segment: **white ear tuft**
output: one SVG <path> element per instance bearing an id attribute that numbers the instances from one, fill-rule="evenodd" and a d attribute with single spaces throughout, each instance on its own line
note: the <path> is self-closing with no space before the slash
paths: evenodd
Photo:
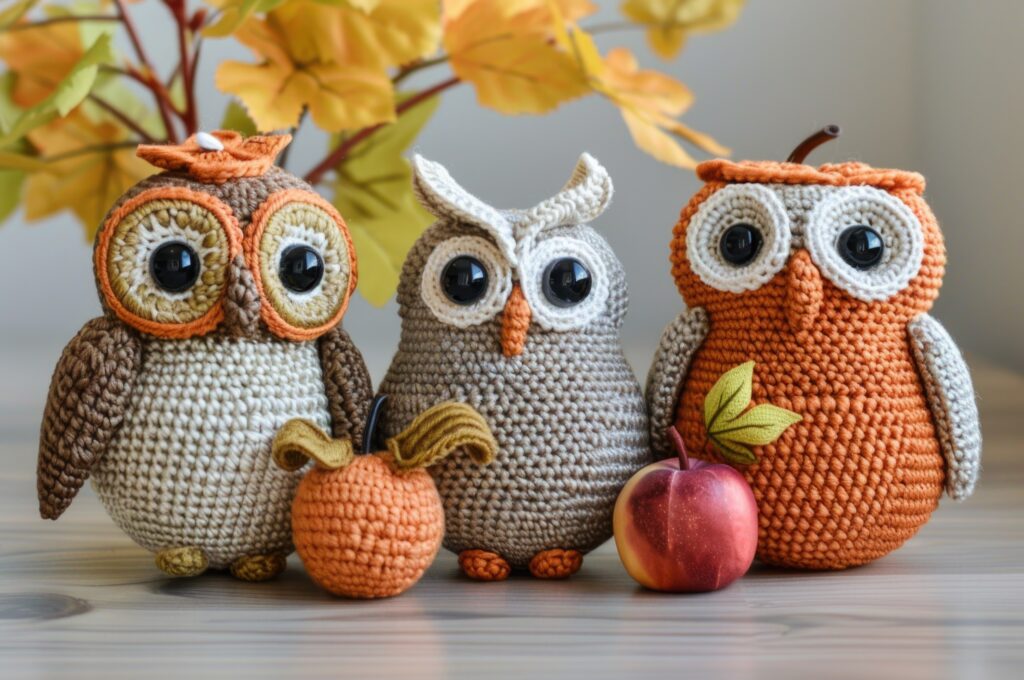
<path id="1" fill-rule="evenodd" d="M 498 210 L 484 203 L 460 186 L 442 165 L 415 154 L 412 160 L 414 173 L 413 182 L 414 194 L 422 205 L 436 217 L 471 224 L 485 230 L 491 234 L 504 254 L 510 261 L 514 258 L 515 244 L 512 225 Z"/>
<path id="2" fill-rule="evenodd" d="M 526 221 L 534 229 L 540 230 L 551 227 L 589 222 L 601 215 L 610 203 L 613 193 L 613 187 L 611 179 L 604 167 L 592 156 L 584 152 L 580 157 L 569 180 L 560 192 L 526 212 Z"/>

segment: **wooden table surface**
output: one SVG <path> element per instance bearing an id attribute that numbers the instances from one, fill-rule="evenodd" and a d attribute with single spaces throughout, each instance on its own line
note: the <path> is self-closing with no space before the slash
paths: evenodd
<path id="1" fill-rule="evenodd" d="M 388 601 L 360 602 L 336 599 L 314 587 L 293 555 L 287 572 L 276 582 L 249 585 L 218 574 L 187 580 L 167 580 L 154 568 L 151 555 L 135 546 L 110 523 L 91 490 L 85 491 L 59 523 L 38 520 L 32 475 L 38 412 L 19 397 L 19 385 L 37 367 L 9 362 L 0 399 L 0 460 L 7 462 L 0 475 L 0 675 L 4 677 L 286 677 L 569 678 L 635 677 L 925 678 L 1024 677 L 1024 378 L 984 365 L 975 365 L 985 440 L 983 479 L 975 496 L 959 506 L 945 499 L 930 523 L 902 549 L 872 565 L 842 573 L 783 572 L 758 566 L 732 587 L 714 594 L 675 596 L 645 592 L 623 572 L 611 543 L 587 557 L 583 570 L 568 582 L 540 582 L 523 577 L 496 584 L 470 583 L 458 575 L 452 555 L 444 552 L 422 581 L 407 594 Z"/>

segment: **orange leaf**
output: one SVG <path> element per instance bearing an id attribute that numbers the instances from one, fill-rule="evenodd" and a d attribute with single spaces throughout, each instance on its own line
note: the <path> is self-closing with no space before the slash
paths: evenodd
<path id="1" fill-rule="evenodd" d="M 34 28 L 27 28 L 0 33 L 0 58 L 16 76 L 11 96 L 14 103 L 23 108 L 28 108 L 40 103 L 48 97 L 83 56 L 84 52 L 78 28 L 73 22 L 51 24 Z"/>

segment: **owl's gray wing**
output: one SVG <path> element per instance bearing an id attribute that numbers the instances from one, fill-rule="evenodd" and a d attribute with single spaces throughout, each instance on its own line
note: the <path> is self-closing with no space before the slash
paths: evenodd
<path id="1" fill-rule="evenodd" d="M 691 360 L 707 335 L 709 326 L 707 314 L 701 307 L 684 311 L 665 328 L 648 374 L 645 394 L 648 409 L 651 446 L 656 458 L 670 456 L 673 452 L 665 431 L 675 422 L 679 401 Z"/>
<path id="2" fill-rule="evenodd" d="M 41 426 L 37 472 L 37 490 L 41 517 L 56 520 L 70 504 L 95 464 L 101 459 L 127 412 L 141 362 L 141 343 L 137 334 L 116 320 L 102 317 L 88 321 L 64 349 L 53 374 Z"/>
<path id="3" fill-rule="evenodd" d="M 946 465 L 946 491 L 954 500 L 962 500 L 972 493 L 980 472 L 981 442 L 980 422 L 972 383 L 968 368 L 958 348 L 944 327 L 930 315 L 921 314 L 908 323 L 908 332 L 918 371 L 922 380 Z"/>
<path id="4" fill-rule="evenodd" d="M 332 436 L 336 438 L 351 438 L 357 451 L 361 449 L 364 426 L 373 394 L 372 382 L 363 358 L 347 333 L 339 325 L 321 337 L 318 342 L 325 387 L 332 423 Z"/>

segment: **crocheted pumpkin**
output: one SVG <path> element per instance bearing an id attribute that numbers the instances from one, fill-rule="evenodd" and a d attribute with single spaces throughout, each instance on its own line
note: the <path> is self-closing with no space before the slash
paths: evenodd
<path id="1" fill-rule="evenodd" d="M 137 154 L 167 171 L 142 181 L 118 200 L 98 230 L 93 260 L 104 315 L 89 322 L 66 348 L 55 370 L 41 430 L 38 471 L 39 510 L 44 518 L 60 517 L 88 476 L 111 517 L 137 543 L 156 554 L 157 566 L 171 576 L 194 576 L 209 568 L 228 569 L 239 578 L 262 581 L 281 571 L 292 548 L 289 515 L 292 495 L 302 473 L 278 470 L 269 456 L 274 432 L 290 418 L 304 417 L 340 437 L 359 437 L 373 389 L 363 359 L 339 324 L 357 279 L 354 252 L 344 220 L 307 183 L 272 165 L 289 136 L 241 137 L 231 131 L 197 135 L 178 146 L 141 146 Z"/>
<path id="2" fill-rule="evenodd" d="M 979 472 L 980 433 L 971 380 L 959 351 L 942 326 L 927 313 L 938 294 L 945 263 L 944 239 L 923 196 L 924 178 L 913 172 L 876 169 L 859 162 L 809 167 L 802 160 L 813 147 L 839 133 L 831 127 L 804 142 L 786 163 L 706 161 L 696 171 L 706 184 L 684 208 L 671 240 L 672 274 L 688 307 L 665 331 L 649 374 L 647 389 L 652 445 L 664 457 L 671 453 L 663 432 L 674 423 L 683 434 L 688 449 L 697 457 L 714 457 L 704 422 L 704 399 L 717 377 L 733 366 L 754 360 L 753 397 L 796 412 L 803 418 L 773 444 L 755 447 L 757 463 L 742 466 L 761 510 L 758 557 L 773 564 L 816 569 L 838 569 L 872 561 L 900 546 L 928 520 L 944 487 L 955 500 L 970 495 Z"/>
<path id="3" fill-rule="evenodd" d="M 465 455 L 455 454 L 430 469 L 445 502 L 447 529 L 444 546 L 459 554 L 460 567 L 473 579 L 500 580 L 517 567 L 542 578 L 568 577 L 581 567 L 583 554 L 611 538 L 614 499 L 633 473 L 650 461 L 642 390 L 622 352 L 619 337 L 628 299 L 624 270 L 608 244 L 589 223 L 604 211 L 612 197 L 612 183 L 603 166 L 584 153 L 561 192 L 527 210 L 497 210 L 468 193 L 439 165 L 419 157 L 414 160 L 416 195 L 438 219 L 413 246 L 404 264 L 397 296 L 402 325 L 399 347 L 379 390 L 389 395 L 384 431 L 397 434 L 424 408 L 449 400 L 463 401 L 478 409 L 490 424 L 500 447 L 493 465 L 482 469 L 470 463 Z"/>
<path id="4" fill-rule="evenodd" d="M 274 458 L 284 469 L 295 470 L 312 457 L 317 464 L 300 483 L 292 508 L 292 524 L 295 546 L 309 574 L 318 584 L 332 593 L 354 598 L 378 598 L 398 595 L 414 585 L 434 560 L 444 535 L 444 510 L 433 481 L 423 467 L 437 463 L 457 448 L 465 452 L 477 465 L 491 462 L 497 446 L 483 418 L 467 405 L 451 402 L 433 407 L 417 417 L 404 432 L 386 441 L 386 450 L 367 455 L 353 456 L 351 440 L 331 439 L 312 422 L 297 419 L 287 423 L 274 440 Z"/>

